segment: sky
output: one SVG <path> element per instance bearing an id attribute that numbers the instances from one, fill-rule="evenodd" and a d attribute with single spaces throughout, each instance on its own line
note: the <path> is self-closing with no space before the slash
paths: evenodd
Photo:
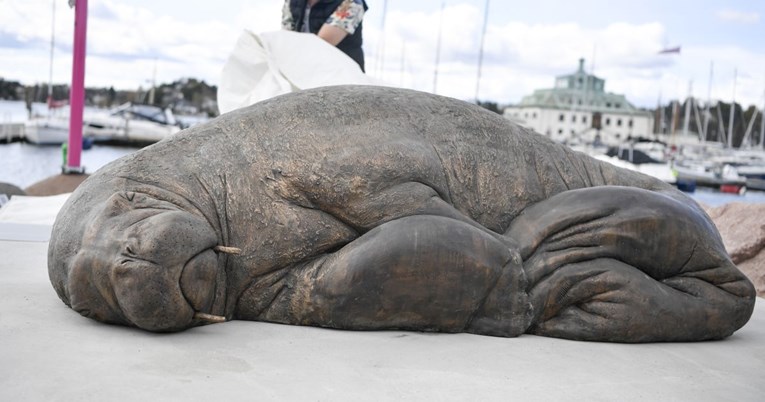
<path id="1" fill-rule="evenodd" d="M 585 58 L 587 70 L 606 80 L 606 91 L 623 94 L 637 107 L 654 107 L 659 100 L 683 99 L 690 94 L 698 98 L 738 102 L 763 108 L 765 89 L 765 1 L 739 0 L 645 0 L 628 2 L 615 0 L 493 0 L 369 0 L 363 28 L 367 73 L 390 84 L 467 100 L 478 99 L 512 105 L 537 89 L 553 87 L 554 76 L 575 72 L 579 58 Z M 133 90 L 189 77 L 218 85 L 222 68 L 242 31 L 261 32 L 279 30 L 283 0 L 90 0 L 88 6 L 86 87 L 110 87 Z M 48 83 L 51 64 L 51 34 L 54 29 L 53 83 L 69 83 L 71 76 L 74 13 L 65 0 L 0 0 L 0 78 L 25 84 Z M 478 71 L 485 6 L 489 4 L 480 81 Z M 659 54 L 660 49 L 681 46 L 680 54 Z M 439 31 L 442 43 L 436 64 Z"/>

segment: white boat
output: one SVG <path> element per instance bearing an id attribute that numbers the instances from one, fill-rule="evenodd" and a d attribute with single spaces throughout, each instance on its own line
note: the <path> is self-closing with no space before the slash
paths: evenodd
<path id="1" fill-rule="evenodd" d="M 605 154 L 590 155 L 596 159 L 610 163 L 615 166 L 639 172 L 656 178 L 670 184 L 675 184 L 677 180 L 677 176 L 669 164 L 661 162 L 653 163 L 644 163 L 638 164 L 627 161 L 615 156 L 609 156 Z"/>
<path id="2" fill-rule="evenodd" d="M 746 178 L 738 174 L 737 169 L 733 165 L 708 162 L 702 162 L 696 161 L 682 160 L 676 162 L 673 167 L 677 172 L 678 180 L 691 181 L 700 186 L 704 186 L 716 188 L 722 192 L 744 194 L 747 189 L 747 182 Z"/>
<path id="3" fill-rule="evenodd" d="M 157 142 L 181 130 L 181 126 L 171 111 L 156 106 L 126 103 L 103 115 L 95 114 L 87 117 L 84 122 L 83 136 L 91 137 L 97 142 L 140 143 L 152 143 Z"/>
<path id="4" fill-rule="evenodd" d="M 106 113 L 102 112 L 90 112 L 83 117 L 83 138 L 97 142 L 144 145 L 157 142 L 181 130 L 181 126 L 168 108 L 164 110 L 155 106 L 131 104 L 127 103 Z M 25 123 L 25 137 L 28 142 L 40 145 L 59 145 L 68 141 L 69 137 L 69 117 L 68 113 L 56 115 L 32 118 Z"/>
<path id="5" fill-rule="evenodd" d="M 585 153 L 596 159 L 607 162 L 615 166 L 642 173 L 656 178 L 670 184 L 676 184 L 677 178 L 676 173 L 668 162 L 660 160 L 654 160 L 641 151 L 630 147 L 614 147 L 574 146 L 572 149 Z"/>
<path id="6" fill-rule="evenodd" d="M 68 141 L 69 129 L 69 121 L 68 117 L 54 116 L 32 118 L 24 123 L 24 137 L 27 142 L 39 145 L 59 145 Z"/>

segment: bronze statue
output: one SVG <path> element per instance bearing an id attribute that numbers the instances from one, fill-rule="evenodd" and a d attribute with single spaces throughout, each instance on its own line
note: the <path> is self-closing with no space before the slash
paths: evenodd
<path id="1" fill-rule="evenodd" d="M 409 90 L 343 85 L 293 93 L 223 115 L 114 162 L 92 175 L 74 192 L 58 216 L 49 247 L 49 276 L 61 300 L 83 315 L 104 322 L 139 327 L 151 331 L 176 331 L 212 322 L 239 319 L 361 330 L 400 329 L 422 331 L 463 332 L 509 337 L 527 333 L 572 339 L 629 342 L 708 340 L 727 337 L 748 322 L 755 302 L 754 287 L 730 260 L 712 222 L 693 200 L 661 181 L 600 162 L 507 121 L 500 116 L 461 101 Z"/>

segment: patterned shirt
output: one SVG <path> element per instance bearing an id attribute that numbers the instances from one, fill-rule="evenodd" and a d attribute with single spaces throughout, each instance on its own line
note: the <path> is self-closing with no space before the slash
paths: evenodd
<path id="1" fill-rule="evenodd" d="M 364 12 L 364 6 L 362 0 L 344 0 L 327 20 L 325 24 L 337 27 L 346 31 L 348 35 L 352 35 L 363 20 Z M 293 16 L 290 10 L 290 0 L 285 0 L 282 12 L 282 25 L 283 29 L 291 30 L 292 28 L 295 16 Z M 299 31 L 304 31 L 301 23 Z M 306 22 L 309 13 L 306 11 Z"/>

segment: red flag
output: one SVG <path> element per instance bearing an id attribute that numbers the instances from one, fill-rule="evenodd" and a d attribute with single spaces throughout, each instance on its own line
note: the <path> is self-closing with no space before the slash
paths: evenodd
<path id="1" fill-rule="evenodd" d="M 678 47 L 668 48 L 662 49 L 662 50 L 657 53 L 659 54 L 680 54 L 681 48 L 680 46 L 676 46 Z"/>

